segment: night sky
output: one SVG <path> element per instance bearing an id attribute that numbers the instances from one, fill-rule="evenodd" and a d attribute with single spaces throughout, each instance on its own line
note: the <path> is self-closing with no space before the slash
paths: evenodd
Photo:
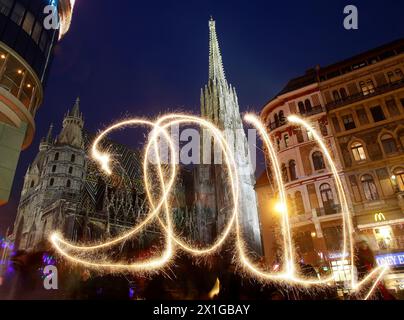
<path id="1" fill-rule="evenodd" d="M 81 99 L 81 108 L 85 117 L 87 130 L 94 132 L 127 115 L 152 116 L 175 110 L 199 113 L 200 88 L 208 81 L 208 21 L 211 14 L 215 19 L 227 78 L 237 89 L 241 111 L 252 110 L 258 112 L 267 101 L 283 87 L 290 78 L 298 76 L 318 64 L 324 66 L 404 36 L 403 20 L 404 2 L 396 0 L 330 1 L 296 0 L 266 1 L 193 1 L 77 0 L 71 30 L 57 47 L 49 78 L 45 90 L 45 100 L 36 117 L 37 130 L 35 140 L 28 150 L 22 153 L 15 178 L 13 193 L 9 205 L 0 208 L 0 236 L 14 222 L 25 171 L 37 152 L 40 138 L 45 135 L 51 122 L 55 123 L 55 131 L 59 132 L 63 115 L 73 104 L 78 95 Z M 343 28 L 343 8 L 350 4 L 357 5 L 359 12 L 359 30 L 348 31 Z"/>

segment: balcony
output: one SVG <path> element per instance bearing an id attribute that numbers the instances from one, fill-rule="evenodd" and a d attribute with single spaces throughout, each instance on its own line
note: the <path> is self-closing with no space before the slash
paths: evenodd
<path id="1" fill-rule="evenodd" d="M 267 124 L 267 128 L 271 131 L 281 127 L 287 124 L 287 122 L 285 119 L 284 121 L 272 122 L 271 122 Z"/>
<path id="2" fill-rule="evenodd" d="M 370 98 L 378 95 L 381 94 L 404 87 L 404 79 L 398 81 L 386 84 L 385 85 L 374 88 L 374 91 L 365 95 L 361 92 L 357 94 L 345 97 L 345 98 L 335 101 L 326 104 L 326 109 L 329 111 L 336 109 L 342 106 L 358 102 L 362 100 Z"/>
<path id="3" fill-rule="evenodd" d="M 316 105 L 318 106 L 314 106 L 311 110 L 309 110 L 303 113 L 301 113 L 301 115 L 307 117 L 321 113 L 325 111 L 323 107 L 320 105 Z"/>
<path id="4" fill-rule="evenodd" d="M 323 208 L 315 208 L 317 217 L 326 216 L 341 213 L 341 205 L 337 204 L 334 204 L 334 205 Z"/>

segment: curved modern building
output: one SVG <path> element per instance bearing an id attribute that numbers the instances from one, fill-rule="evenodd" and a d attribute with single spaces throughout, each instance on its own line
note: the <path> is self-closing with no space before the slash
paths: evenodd
<path id="1" fill-rule="evenodd" d="M 58 40 L 67 32 L 70 26 L 72 13 L 75 0 L 0 0 L 0 155 L 0 205 L 5 204 L 8 200 L 20 152 L 28 147 L 32 142 L 35 131 L 35 115 L 43 99 L 43 91 L 52 58 L 53 49 Z M 55 18 L 59 20 L 59 28 L 49 28 L 45 23 L 52 11 L 45 11 L 45 7 L 52 5 L 58 10 L 53 10 L 56 14 Z"/>

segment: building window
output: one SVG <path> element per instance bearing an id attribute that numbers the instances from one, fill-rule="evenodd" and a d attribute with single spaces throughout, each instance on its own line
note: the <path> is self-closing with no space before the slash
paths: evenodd
<path id="1" fill-rule="evenodd" d="M 334 199 L 332 190 L 329 184 L 327 183 L 325 183 L 320 186 L 320 193 L 323 205 L 324 211 L 325 209 L 325 214 L 331 214 L 335 213 L 334 203 Z"/>
<path id="2" fill-rule="evenodd" d="M 387 100 L 386 101 L 386 105 L 389 113 L 391 117 L 397 116 L 400 115 L 400 112 L 394 99 L 395 98 L 391 98 Z"/>
<path id="3" fill-rule="evenodd" d="M 27 34 L 31 35 L 32 30 L 34 25 L 35 19 L 35 18 L 32 13 L 28 12 L 27 13 L 24 20 L 22 27 Z"/>
<path id="4" fill-rule="evenodd" d="M 52 173 L 56 172 L 56 170 L 57 166 L 55 165 L 53 165 L 52 168 Z"/>
<path id="5" fill-rule="evenodd" d="M 343 236 L 343 229 L 340 225 L 335 227 L 328 227 L 323 229 L 323 233 L 327 248 L 330 251 L 337 251 L 341 250 L 342 246 Z"/>
<path id="6" fill-rule="evenodd" d="M 301 253 L 302 254 L 306 254 L 312 252 L 313 252 L 314 248 L 312 236 L 310 231 L 306 231 L 304 232 L 297 232 L 294 237 L 295 242 L 297 251 Z"/>
<path id="7" fill-rule="evenodd" d="M 400 168 L 402 167 L 395 169 L 393 173 L 394 175 L 394 179 L 396 182 L 398 186 L 400 191 L 404 191 L 404 168 Z"/>
<path id="8" fill-rule="evenodd" d="M 322 136 L 326 137 L 328 134 L 327 126 L 323 121 L 319 121 L 319 125 Z"/>
<path id="9" fill-rule="evenodd" d="M 297 191 L 295 194 L 295 200 L 294 198 L 295 204 L 295 206 L 296 214 L 301 215 L 305 214 L 305 209 L 302 195 L 300 191 Z"/>
<path id="10" fill-rule="evenodd" d="M 299 113 L 301 114 L 305 114 L 306 110 L 305 112 L 305 107 L 303 102 L 301 100 L 298 104 Z"/>
<path id="11" fill-rule="evenodd" d="M 288 173 L 288 172 L 287 168 L 285 164 L 282 164 L 281 168 L 283 181 L 285 183 L 289 182 Z"/>
<path id="12" fill-rule="evenodd" d="M 345 100 L 347 97 L 347 93 L 345 88 L 341 88 L 340 91 L 340 95 L 342 100 Z"/>
<path id="13" fill-rule="evenodd" d="M 391 71 L 390 70 L 387 74 L 388 80 L 389 78 L 389 83 L 391 83 L 395 82 L 395 77 L 393 72 Z"/>
<path id="14" fill-rule="evenodd" d="M 397 147 L 396 142 L 393 136 L 389 134 L 385 134 L 381 137 L 381 141 L 383 149 L 386 155 L 387 154 L 391 154 L 397 152 Z"/>
<path id="15" fill-rule="evenodd" d="M 369 120 L 365 109 L 363 108 L 357 110 L 356 111 L 360 124 L 363 125 L 369 124 Z"/>
<path id="16" fill-rule="evenodd" d="M 366 200 L 372 201 L 380 199 L 379 198 L 379 197 L 376 186 L 374 180 L 372 176 L 368 174 L 365 175 L 361 177 L 361 181 L 364 193 Z"/>
<path id="17" fill-rule="evenodd" d="M 30 188 L 33 188 L 34 186 L 34 181 L 32 180 L 30 184 Z"/>
<path id="18" fill-rule="evenodd" d="M 75 162 L 76 157 L 73 153 L 71 156 L 71 162 Z"/>
<path id="19" fill-rule="evenodd" d="M 307 135 L 308 141 L 313 141 L 314 139 L 314 138 L 313 134 L 311 130 L 307 130 L 306 133 L 307 131 Z"/>
<path id="20" fill-rule="evenodd" d="M 36 44 L 38 44 L 40 39 L 41 31 L 42 33 L 42 28 L 41 23 L 37 21 L 35 24 L 34 31 L 33 29 L 32 37 Z"/>
<path id="21" fill-rule="evenodd" d="M 54 161 L 58 161 L 59 159 L 59 153 L 57 152 L 54 157 Z"/>
<path id="22" fill-rule="evenodd" d="M 285 148 L 288 148 L 289 146 L 289 135 L 287 134 L 284 135 Z"/>
<path id="23" fill-rule="evenodd" d="M 355 161 L 361 161 L 366 160 L 366 154 L 363 145 L 359 142 L 354 142 L 351 146 L 351 150 Z"/>
<path id="24" fill-rule="evenodd" d="M 69 167 L 69 174 L 72 174 L 73 172 L 73 167 Z"/>
<path id="25" fill-rule="evenodd" d="M 21 25 L 25 12 L 25 8 L 20 4 L 17 2 L 15 5 L 14 9 L 11 15 L 11 20 L 17 24 L 17 25 Z"/>
<path id="26" fill-rule="evenodd" d="M 280 143 L 281 145 L 280 140 L 280 139 L 278 138 L 276 139 L 277 151 L 280 151 L 281 148 Z"/>
<path id="27" fill-rule="evenodd" d="M 375 92 L 375 89 L 373 81 L 370 79 L 365 80 L 367 81 L 361 81 L 360 84 L 361 89 L 364 96 L 371 94 Z"/>
<path id="28" fill-rule="evenodd" d="M 308 113 L 312 111 L 312 105 L 309 99 L 306 99 L 305 102 L 305 107 L 307 113 L 308 111 Z"/>
<path id="29" fill-rule="evenodd" d="M 296 129 L 297 142 L 299 143 L 303 143 L 304 141 L 304 139 L 302 131 L 299 127 L 298 129 Z"/>
<path id="30" fill-rule="evenodd" d="M 370 108 L 370 109 L 374 122 L 377 122 L 382 121 L 386 119 L 383 111 L 381 107 L 382 106 L 377 106 Z"/>
<path id="31" fill-rule="evenodd" d="M 313 165 L 315 170 L 321 170 L 325 169 L 325 164 L 323 156 L 321 152 L 317 151 L 313 153 L 312 157 Z"/>
<path id="32" fill-rule="evenodd" d="M 69 180 L 67 180 L 66 187 L 69 188 L 71 187 L 71 181 Z"/>
<path id="33" fill-rule="evenodd" d="M 0 0 L 0 13 L 6 16 L 8 16 L 10 14 L 13 3 L 13 0 Z"/>
<path id="34" fill-rule="evenodd" d="M 349 130 L 357 128 L 356 127 L 353 117 L 350 113 L 349 115 L 343 116 L 342 118 L 345 130 Z"/>
<path id="35" fill-rule="evenodd" d="M 50 181 L 49 185 L 52 186 L 54 185 L 54 178 L 51 178 Z"/>
<path id="36" fill-rule="evenodd" d="M 398 68 L 398 69 L 395 70 L 395 73 L 398 80 L 400 80 L 404 79 L 404 76 L 402 70 Z"/>
<path id="37" fill-rule="evenodd" d="M 332 117 L 332 120 L 334 128 L 337 133 L 341 131 L 340 125 L 338 119 L 336 117 Z"/>
<path id="38" fill-rule="evenodd" d="M 291 181 L 297 180 L 296 163 L 294 160 L 290 160 L 289 163 L 289 173 Z"/>
<path id="39" fill-rule="evenodd" d="M 335 102 L 339 102 L 341 100 L 340 93 L 339 94 L 338 90 L 334 90 L 333 93 L 333 98 Z"/>
<path id="40" fill-rule="evenodd" d="M 277 113 L 274 115 L 274 121 L 276 128 L 279 127 L 280 122 L 279 121 L 279 117 Z"/>
<path id="41" fill-rule="evenodd" d="M 280 111 L 279 114 L 279 119 L 280 125 L 282 125 L 286 123 L 286 119 L 284 115 L 284 111 Z"/>

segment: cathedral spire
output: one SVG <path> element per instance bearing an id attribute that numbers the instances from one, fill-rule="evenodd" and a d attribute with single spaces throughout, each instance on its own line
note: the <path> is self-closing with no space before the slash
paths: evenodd
<path id="1" fill-rule="evenodd" d="M 71 113 L 72 116 L 78 118 L 80 118 L 81 114 L 80 116 L 80 108 L 79 110 L 80 104 L 80 99 L 81 98 L 77 97 Z"/>
<path id="2" fill-rule="evenodd" d="M 51 123 L 51 124 L 48 131 L 46 138 L 46 142 L 48 143 L 52 143 L 53 126 L 53 123 Z"/>
<path id="3" fill-rule="evenodd" d="M 211 16 L 209 23 L 210 34 L 209 55 L 209 80 L 216 80 L 226 82 L 225 74 L 224 72 L 221 54 L 217 37 L 215 24 L 215 20 Z"/>

